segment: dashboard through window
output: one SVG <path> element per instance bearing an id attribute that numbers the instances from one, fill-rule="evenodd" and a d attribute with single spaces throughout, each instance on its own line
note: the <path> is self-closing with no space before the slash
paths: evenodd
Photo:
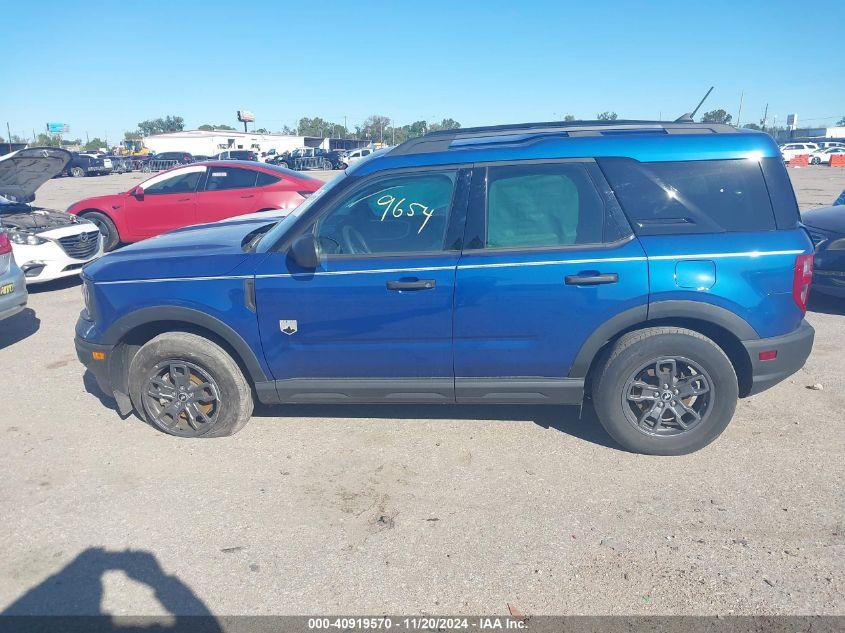
<path id="1" fill-rule="evenodd" d="M 316 224 L 315 235 L 324 253 L 331 255 L 358 255 L 441 251 L 444 247 L 445 234 L 456 181 L 456 171 L 446 171 L 392 176 L 379 179 L 358 190 L 329 211 Z"/>
<path id="2" fill-rule="evenodd" d="M 144 189 L 145 195 L 157 195 L 187 193 L 194 193 L 200 181 L 205 172 L 205 167 L 189 167 L 177 172 L 168 172 L 155 177 L 141 184 Z"/>

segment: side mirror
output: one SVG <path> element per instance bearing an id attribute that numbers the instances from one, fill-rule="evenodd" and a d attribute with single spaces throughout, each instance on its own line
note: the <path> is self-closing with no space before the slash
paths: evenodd
<path id="1" fill-rule="evenodd" d="M 132 194 L 136 199 L 141 200 L 144 198 L 144 192 L 145 194 L 143 187 L 139 186 L 138 186 L 133 190 Z"/>
<path id="2" fill-rule="evenodd" d="M 307 269 L 314 269 L 318 267 L 320 256 L 319 247 L 313 234 L 309 232 L 297 238 L 291 245 L 291 254 L 295 262 L 301 267 Z"/>

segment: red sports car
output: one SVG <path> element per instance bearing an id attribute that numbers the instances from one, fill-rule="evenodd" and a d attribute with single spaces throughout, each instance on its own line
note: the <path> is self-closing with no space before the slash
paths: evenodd
<path id="1" fill-rule="evenodd" d="M 291 209 L 297 206 L 309 195 L 321 187 L 322 181 L 294 171 L 263 163 L 240 161 L 209 161 L 180 166 L 158 174 L 123 193 L 83 199 L 68 208 L 68 212 L 85 218 L 96 224 L 102 233 L 105 250 L 112 250 L 120 243 L 136 242 L 183 226 L 216 221 L 235 216 L 273 209 Z"/>

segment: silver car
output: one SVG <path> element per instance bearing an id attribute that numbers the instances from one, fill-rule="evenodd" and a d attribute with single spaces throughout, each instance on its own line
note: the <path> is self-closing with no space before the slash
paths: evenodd
<path id="1" fill-rule="evenodd" d="M 11 243 L 5 229 L 0 225 L 0 321 L 19 312 L 26 306 L 28 298 L 24 274 L 16 263 L 12 252 Z"/>

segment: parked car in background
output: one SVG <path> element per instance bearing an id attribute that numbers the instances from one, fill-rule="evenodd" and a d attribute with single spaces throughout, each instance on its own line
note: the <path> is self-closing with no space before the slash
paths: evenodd
<path id="1" fill-rule="evenodd" d="M 88 221 L 62 211 L 47 209 L 32 205 L 36 191 L 43 183 L 64 170 L 72 158 L 69 152 L 56 148 L 30 148 L 0 157 L 0 218 L 7 232 L 16 260 L 29 284 L 38 283 L 79 274 L 81 267 L 103 254 L 102 240 L 97 226 Z"/>
<path id="2" fill-rule="evenodd" d="M 108 173 L 112 173 L 114 170 L 114 165 L 111 157 L 107 155 L 100 152 L 95 151 L 91 152 L 84 151 L 78 153 L 82 156 L 89 156 L 89 157 L 102 160 L 104 166 L 108 171 Z"/>
<path id="3" fill-rule="evenodd" d="M 368 156 L 373 153 L 376 149 L 369 147 L 363 147 L 365 148 L 360 148 L 350 151 L 343 157 L 343 161 L 347 166 L 353 164 L 359 160 Z"/>
<path id="4" fill-rule="evenodd" d="M 121 242 L 135 242 L 188 225 L 216 221 L 233 216 L 275 209 L 293 209 L 321 186 L 322 181 L 285 169 L 263 163 L 220 161 L 209 161 L 178 167 L 158 174 L 123 193 L 88 198 L 75 203 L 68 208 L 68 212 L 96 224 L 103 235 L 106 250 L 112 250 Z"/>
<path id="5" fill-rule="evenodd" d="M 568 404 L 578 406 L 589 398 L 606 430 L 624 449 L 651 454 L 684 454 L 714 441 L 731 421 L 739 397 L 759 393 L 799 370 L 812 349 L 814 330 L 804 319 L 814 251 L 799 215 L 789 176 L 771 136 L 722 124 L 619 121 L 529 124 L 443 131 L 416 138 L 353 165 L 280 221 L 224 222 L 188 228 L 118 251 L 84 269 L 86 306 L 76 326 L 76 353 L 124 414 L 132 410 L 164 432 L 179 436 L 212 437 L 235 433 L 251 418 L 254 394 L 263 404 L 363 402 Z"/>
<path id="6" fill-rule="evenodd" d="M 80 177 L 95 175 L 106 175 L 112 172 L 111 162 L 107 167 L 105 160 L 101 157 L 90 154 L 84 154 L 76 152 L 71 152 L 71 158 L 66 167 L 64 173 L 69 176 Z"/>
<path id="7" fill-rule="evenodd" d="M 800 155 L 809 155 L 820 148 L 814 143 L 790 143 L 781 146 L 779 148 L 784 161 L 789 161 Z"/>
<path id="8" fill-rule="evenodd" d="M 149 157 L 149 160 L 164 161 L 175 161 L 180 164 L 189 164 L 195 162 L 195 159 L 193 155 L 187 152 L 176 151 L 178 152 L 163 152 L 154 154 Z"/>
<path id="9" fill-rule="evenodd" d="M 200 155 L 194 154 L 193 156 L 194 162 L 201 162 L 209 160 L 211 160 L 211 156 L 205 155 Z"/>
<path id="10" fill-rule="evenodd" d="M 16 263 L 8 234 L 2 223 L 2 217 L 0 217 L 0 321 L 21 311 L 27 304 L 27 293 L 24 275 Z"/>
<path id="11" fill-rule="evenodd" d="M 816 143 L 820 149 L 825 149 L 834 147 L 838 147 L 845 148 L 845 142 L 837 141 L 820 141 Z"/>
<path id="12" fill-rule="evenodd" d="M 112 169 L 112 173 L 121 174 L 131 172 L 133 169 L 133 160 L 129 157 L 112 155 L 107 157 L 111 161 Z"/>
<path id="13" fill-rule="evenodd" d="M 813 242 L 815 251 L 812 292 L 833 296 L 845 299 L 845 208 L 844 203 L 803 211 L 801 219 Z M 845 192 L 839 197 L 845 201 Z"/>
<path id="14" fill-rule="evenodd" d="M 211 160 L 231 160 L 254 161 L 258 160 L 257 154 L 251 150 L 226 150 L 215 155 Z"/>
<path id="15" fill-rule="evenodd" d="M 834 146 L 818 150 L 810 154 L 809 162 L 814 165 L 823 164 L 830 164 L 831 156 L 839 154 L 845 154 L 845 147 Z"/>

